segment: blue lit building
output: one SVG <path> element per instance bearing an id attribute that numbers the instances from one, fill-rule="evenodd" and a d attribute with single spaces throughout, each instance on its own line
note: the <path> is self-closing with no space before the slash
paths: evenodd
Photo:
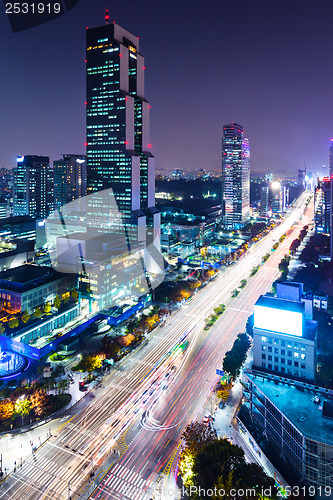
<path id="1" fill-rule="evenodd" d="M 231 123 L 223 127 L 222 152 L 222 224 L 225 229 L 237 229 L 241 228 L 247 223 L 250 218 L 250 149 L 249 140 L 244 137 L 243 127 L 236 123 Z"/>

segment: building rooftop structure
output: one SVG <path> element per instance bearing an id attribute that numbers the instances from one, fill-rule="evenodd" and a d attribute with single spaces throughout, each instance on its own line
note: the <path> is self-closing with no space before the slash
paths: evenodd
<path id="1" fill-rule="evenodd" d="M 271 402 L 283 413 L 302 434 L 321 442 L 328 442 L 333 445 L 333 420 L 329 417 L 330 413 L 324 416 L 323 408 L 332 408 L 333 404 L 333 396 L 329 394 L 324 395 L 309 384 L 293 383 L 290 381 L 277 380 L 277 377 L 246 373 L 246 375 Z"/>
<path id="2" fill-rule="evenodd" d="M 20 266 L 0 272 L 0 287 L 6 289 L 18 292 L 21 292 L 29 290 L 46 283 L 63 277 L 66 274 L 61 273 L 50 267 L 25 264 Z"/>

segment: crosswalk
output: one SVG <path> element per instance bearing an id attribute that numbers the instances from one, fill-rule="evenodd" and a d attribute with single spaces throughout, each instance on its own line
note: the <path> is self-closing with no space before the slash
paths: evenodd
<path id="1" fill-rule="evenodd" d="M 38 459 L 35 455 L 22 465 L 22 467 L 18 467 L 11 475 L 11 477 L 19 481 L 40 492 L 47 492 L 47 498 L 55 498 L 59 499 L 67 497 L 63 493 L 68 487 L 68 481 L 72 471 L 68 470 L 68 468 L 39 454 Z"/>
<path id="2" fill-rule="evenodd" d="M 97 496 L 94 495 L 94 498 L 104 498 L 103 494 L 99 496 L 101 491 L 106 494 L 106 498 L 120 498 L 123 500 L 144 500 L 146 497 L 146 491 L 150 484 L 150 481 L 142 478 L 142 476 L 120 464 L 116 464 L 111 470 L 109 475 L 106 476 L 99 486 L 97 492 Z"/>

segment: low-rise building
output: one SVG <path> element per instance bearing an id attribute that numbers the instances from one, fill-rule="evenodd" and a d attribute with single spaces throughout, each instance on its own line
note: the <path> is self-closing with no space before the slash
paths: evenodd
<path id="1" fill-rule="evenodd" d="M 0 272 L 0 297 L 3 302 L 3 306 L 5 309 L 15 313 L 27 310 L 29 313 L 37 307 L 47 302 L 52 303 L 57 294 L 62 299 L 69 297 L 70 291 L 77 286 L 77 277 L 75 274 L 61 273 L 50 267 L 25 264 L 15 268 Z"/>
<path id="2" fill-rule="evenodd" d="M 312 487 L 311 496 L 317 498 L 327 497 L 331 499 L 333 484 L 333 391 L 316 387 L 310 384 L 294 381 L 277 376 L 252 373 L 245 373 L 243 379 L 245 389 L 243 405 L 239 414 L 239 419 L 250 431 L 261 447 L 293 487 L 298 484 Z"/>
<path id="3" fill-rule="evenodd" d="M 317 322 L 312 320 L 312 302 L 306 298 L 302 299 L 301 289 L 293 284 L 286 283 L 279 290 L 279 297 L 261 296 L 256 303 L 254 307 L 253 350 L 253 369 L 265 372 L 278 373 L 289 378 L 294 378 L 314 382 L 316 375 L 317 329 Z M 293 300 L 281 297 L 286 295 L 299 300 Z"/>

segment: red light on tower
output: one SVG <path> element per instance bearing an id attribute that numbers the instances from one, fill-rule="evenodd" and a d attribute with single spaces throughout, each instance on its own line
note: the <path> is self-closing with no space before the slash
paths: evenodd
<path id="1" fill-rule="evenodd" d="M 128 141 L 125 141 L 124 144 L 127 145 L 128 143 Z"/>
<path id="2" fill-rule="evenodd" d="M 87 101 L 86 100 L 85 105 L 87 105 Z"/>
<path id="3" fill-rule="evenodd" d="M 85 144 L 86 148 L 88 145 L 87 141 Z"/>
<path id="4" fill-rule="evenodd" d="M 153 146 L 150 144 L 147 145 L 149 149 Z"/>
<path id="5" fill-rule="evenodd" d="M 147 69 L 145 68 L 147 67 L 143 66 L 143 70 Z"/>
<path id="6" fill-rule="evenodd" d="M 148 105 L 148 109 L 151 109 L 151 105 Z"/>
<path id="7" fill-rule="evenodd" d="M 108 9 L 106 9 L 105 18 L 105 23 L 108 24 L 109 24 L 109 13 Z"/>

